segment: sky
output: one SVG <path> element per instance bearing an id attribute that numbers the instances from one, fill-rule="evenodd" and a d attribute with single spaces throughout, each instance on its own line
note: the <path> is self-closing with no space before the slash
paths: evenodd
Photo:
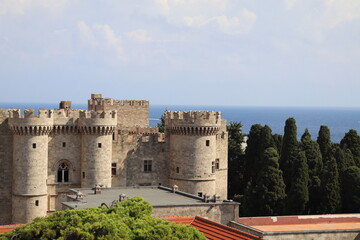
<path id="1" fill-rule="evenodd" d="M 75 103 L 85 103 L 92 93 L 102 93 L 104 97 L 119 99 L 147 99 L 153 104 L 179 105 L 298 106 L 335 107 L 360 107 L 360 0 L 276 0 L 272 1 L 254 0 L 58 0 L 0 0 L 0 102 L 42 102 L 49 103 L 69 100 Z"/>

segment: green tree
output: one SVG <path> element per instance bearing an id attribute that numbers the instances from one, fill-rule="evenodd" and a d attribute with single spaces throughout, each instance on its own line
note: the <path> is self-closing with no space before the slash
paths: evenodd
<path id="1" fill-rule="evenodd" d="M 231 122 L 227 125 L 228 137 L 228 197 L 233 198 L 235 194 L 243 194 L 245 185 L 244 180 L 244 153 L 242 147 L 244 136 L 242 133 L 242 126 L 240 122 Z"/>
<path id="2" fill-rule="evenodd" d="M 294 175 L 293 171 L 295 170 L 294 167 L 294 163 L 297 159 L 299 156 L 299 147 L 297 139 L 297 131 L 296 122 L 294 118 L 288 118 L 285 123 L 283 142 L 280 161 L 280 168 L 283 172 L 284 182 L 286 186 L 286 194 L 291 188 L 292 176 Z"/>
<path id="3" fill-rule="evenodd" d="M 274 147 L 274 143 L 272 138 L 271 129 L 268 125 L 262 126 L 260 124 L 256 124 L 252 126 L 248 136 L 247 147 L 245 153 L 245 164 L 244 171 L 245 169 L 244 178 L 246 182 L 255 181 L 264 164 L 263 158 L 263 154 L 266 148 L 270 147 Z"/>
<path id="4" fill-rule="evenodd" d="M 273 143 L 278 153 L 280 154 L 281 152 L 283 141 L 283 136 L 279 134 L 273 134 L 272 139 L 273 139 Z"/>
<path id="5" fill-rule="evenodd" d="M 330 131 L 328 127 L 323 125 L 321 125 L 319 131 L 317 141 L 317 142 L 319 145 L 323 160 L 324 164 L 330 157 L 331 149 L 332 145 L 331 142 Z"/>
<path id="6" fill-rule="evenodd" d="M 350 213 L 360 212 L 360 168 L 355 166 L 352 166 L 345 170 L 343 174 L 342 175 L 342 202 L 343 212 Z"/>
<path id="7" fill-rule="evenodd" d="M 16 238 L 24 240 L 37 239 L 87 240 L 100 239 L 153 239 L 206 239 L 204 235 L 194 228 L 185 225 L 168 222 L 157 219 L 150 216 L 152 209 L 151 205 L 138 196 L 129 200 L 118 203 L 111 209 L 105 207 L 76 210 L 71 210 L 59 211 L 49 216 L 36 218 L 33 222 L 16 228 L 14 231 L 0 235 L 1 240 Z"/>
<path id="8" fill-rule="evenodd" d="M 264 216 L 279 215 L 283 208 L 283 201 L 285 197 L 285 186 L 282 175 L 282 172 L 279 168 L 279 156 L 275 148 L 270 147 L 265 150 L 263 155 L 264 157 L 264 165 L 258 176 L 253 194 L 252 204 L 255 204 L 254 209 L 256 209 L 255 215 L 260 216 Z"/>
<path id="9" fill-rule="evenodd" d="M 340 186 L 339 181 L 339 176 L 338 169 L 336 161 L 334 157 L 330 157 L 328 161 L 325 164 L 325 166 L 321 180 L 322 197 L 321 204 L 320 212 L 323 214 L 327 214 L 336 213 L 340 211 L 341 207 Z"/>
<path id="10" fill-rule="evenodd" d="M 341 148 L 345 149 L 349 149 L 351 152 L 356 165 L 359 167 L 360 167 L 360 136 L 358 135 L 356 130 L 351 129 L 350 131 L 345 134 L 344 138 L 341 140 L 340 144 Z"/>
<path id="11" fill-rule="evenodd" d="M 164 133 L 165 131 L 165 114 L 164 112 L 160 118 L 160 123 L 157 124 L 157 125 L 159 132 Z"/>
<path id="12" fill-rule="evenodd" d="M 309 199 L 308 185 L 309 181 L 308 167 L 305 152 L 301 151 L 302 152 L 298 152 L 298 157 L 294 158 L 293 167 L 293 174 L 291 177 L 291 184 L 289 190 L 287 194 L 286 201 L 285 214 L 305 214 L 306 212 L 307 206 Z"/>
<path id="13" fill-rule="evenodd" d="M 320 178 L 322 173 L 323 165 L 322 161 L 322 157 L 319 146 L 317 142 L 311 139 L 311 136 L 307 128 L 301 138 L 301 145 L 302 149 L 305 153 L 307 161 L 309 172 L 309 187 L 308 185 L 309 193 L 309 200 L 308 209 L 309 213 L 313 214 L 317 214 L 319 211 L 321 195 L 321 182 Z"/>

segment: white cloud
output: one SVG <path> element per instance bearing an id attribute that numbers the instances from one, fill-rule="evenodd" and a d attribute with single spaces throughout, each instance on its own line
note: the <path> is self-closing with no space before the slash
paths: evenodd
<path id="1" fill-rule="evenodd" d="M 157 12 L 156 13 L 166 18 L 166 21 L 170 24 L 180 26 L 186 26 L 192 28 L 204 28 L 214 26 L 220 31 L 224 33 L 233 35 L 246 33 L 250 31 L 256 20 L 256 14 L 248 9 L 239 7 L 235 2 L 224 0 L 154 0 Z"/>
<path id="2" fill-rule="evenodd" d="M 69 1 L 70 0 L 16 0 L 1 0 L 0 5 L 1 3 L 0 12 L 0 17 L 6 15 L 22 15 L 26 13 L 29 9 L 34 8 L 41 7 L 39 8 L 44 8 L 50 11 L 55 12 L 61 11 L 64 7 L 66 7 Z"/>
<path id="3" fill-rule="evenodd" d="M 284 4 L 285 2 L 285 8 L 289 10 L 294 8 L 294 7 L 298 1 L 299 0 L 285 0 Z"/>
<path id="4" fill-rule="evenodd" d="M 324 0 L 324 4 L 325 10 L 323 18 L 323 24 L 328 28 L 333 28 L 346 22 L 352 21 L 360 18 L 360 1 L 358 0 Z"/>
<path id="5" fill-rule="evenodd" d="M 127 59 L 126 58 L 122 44 L 121 36 L 116 35 L 113 29 L 107 24 L 94 24 L 91 26 L 87 25 L 83 20 L 78 23 L 78 28 L 80 32 L 80 36 L 82 41 L 91 46 L 106 49 L 110 49 L 115 50 L 117 57 L 123 60 Z"/>
<path id="6" fill-rule="evenodd" d="M 151 42 L 152 40 L 152 39 L 148 32 L 144 29 L 137 29 L 137 30 L 130 32 L 126 32 L 125 35 L 130 39 L 136 42 L 141 43 Z"/>
<path id="7" fill-rule="evenodd" d="M 246 9 L 242 9 L 239 15 L 235 17 L 220 16 L 215 18 L 216 23 L 218 24 L 220 29 L 225 33 L 232 35 L 233 34 L 241 34 L 249 32 L 252 28 L 254 23 L 255 23 L 257 17 L 256 14 Z"/>

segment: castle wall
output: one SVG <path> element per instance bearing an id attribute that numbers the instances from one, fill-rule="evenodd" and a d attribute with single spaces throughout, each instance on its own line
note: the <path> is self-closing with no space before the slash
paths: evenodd
<path id="1" fill-rule="evenodd" d="M 52 212 L 61 209 L 62 205 L 61 204 L 64 200 L 61 195 L 68 193 L 69 189 L 73 188 L 77 188 L 81 187 L 81 178 L 80 180 L 81 172 L 81 134 L 70 133 L 68 134 L 51 134 L 49 138 L 48 165 L 48 180 L 47 182 L 49 198 L 49 212 Z M 66 163 L 69 167 L 69 182 L 57 182 L 57 172 L 58 168 L 61 163 Z"/>
<path id="2" fill-rule="evenodd" d="M 12 135 L 8 128 L 7 120 L 8 116 L 8 112 L 6 110 L 0 109 L 0 207 L 0 225 L 9 224 L 11 223 L 12 195 L 12 139 Z"/>
<path id="3" fill-rule="evenodd" d="M 227 199 L 228 188 L 228 134 L 226 130 L 226 122 L 224 119 L 222 123 L 222 128 L 216 136 L 216 157 L 219 161 L 219 168 L 215 170 L 216 178 L 216 194 L 220 196 L 221 199 Z"/>
<path id="4" fill-rule="evenodd" d="M 196 195 L 199 193 L 212 195 L 215 194 L 215 175 L 212 171 L 212 162 L 215 161 L 216 155 L 216 140 L 215 135 L 209 136 L 199 136 L 177 135 L 170 135 L 170 145 L 169 147 L 170 151 L 169 155 L 171 160 L 169 164 L 170 173 L 169 180 L 171 186 L 176 185 L 178 186 L 180 191 L 187 192 Z M 207 146 L 207 141 L 210 144 Z"/>
<path id="5" fill-rule="evenodd" d="M 109 111 L 116 110 L 118 114 L 117 115 L 117 122 L 119 127 L 133 127 L 137 126 L 142 127 L 147 127 L 149 123 L 149 101 L 143 100 L 116 100 L 109 98 L 102 98 L 102 94 L 92 94 L 90 100 L 88 100 L 88 110 L 101 111 Z"/>
<path id="6" fill-rule="evenodd" d="M 168 168 L 166 158 L 166 146 L 164 142 L 158 142 L 157 139 L 158 135 L 153 135 L 141 137 L 141 136 L 135 138 L 133 144 L 134 147 L 133 150 L 129 151 L 125 159 L 126 163 L 127 179 L 127 186 L 136 186 L 163 185 L 168 186 L 168 174 L 167 170 Z M 151 161 L 151 170 L 144 168 L 145 161 Z"/>
<path id="7" fill-rule="evenodd" d="M 31 135 L 15 135 L 13 137 L 13 187 L 12 210 L 12 223 L 24 223 L 32 221 L 36 216 L 46 216 L 48 207 L 47 188 L 46 182 L 47 178 L 48 152 L 48 135 L 42 135 L 37 136 Z"/>
<path id="8" fill-rule="evenodd" d="M 81 187 L 86 188 L 93 187 L 96 185 L 103 185 L 107 187 L 111 187 L 111 175 L 112 145 L 112 141 L 111 136 L 107 135 L 102 135 L 93 134 L 89 135 L 82 135 L 82 145 L 81 178 Z"/>

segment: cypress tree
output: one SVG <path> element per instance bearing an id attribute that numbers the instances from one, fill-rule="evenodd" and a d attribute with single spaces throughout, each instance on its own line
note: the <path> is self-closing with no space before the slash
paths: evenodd
<path id="1" fill-rule="evenodd" d="M 308 186 L 309 180 L 308 165 L 307 165 L 305 153 L 302 151 L 298 153 L 298 157 L 294 159 L 294 164 L 293 162 L 294 169 L 293 174 L 291 180 L 291 186 L 287 194 L 286 203 L 285 214 L 305 214 L 309 198 Z"/>
<path id="2" fill-rule="evenodd" d="M 359 168 L 360 166 L 360 136 L 358 135 L 356 130 L 351 129 L 348 133 L 347 132 L 342 140 L 341 139 L 340 146 L 344 149 L 349 149 L 353 155 L 353 160 L 354 158 L 355 163 Z"/>
<path id="3" fill-rule="evenodd" d="M 341 208 L 340 186 L 339 181 L 339 175 L 336 161 L 334 157 L 330 157 L 328 161 L 326 162 L 325 166 L 321 180 L 322 197 L 320 210 L 322 214 L 326 214 L 337 213 Z"/>
<path id="4" fill-rule="evenodd" d="M 256 124 L 251 127 L 248 137 L 247 143 L 247 147 L 245 151 L 245 159 L 244 178 L 245 182 L 249 182 L 250 181 L 256 176 L 258 172 L 255 166 L 262 161 L 260 160 L 262 152 L 261 150 L 262 134 L 262 128 L 263 128 L 260 124 Z"/>
<path id="5" fill-rule="evenodd" d="M 299 150 L 298 146 L 297 135 L 297 131 L 296 122 L 294 118 L 290 118 L 286 120 L 284 131 L 283 144 L 281 153 L 280 164 L 280 168 L 283 172 L 284 182 L 286 186 L 286 192 L 288 192 L 291 187 L 292 178 L 293 174 L 294 164 L 298 155 Z"/>
<path id="6" fill-rule="evenodd" d="M 272 137 L 274 145 L 278 153 L 280 154 L 281 152 L 283 141 L 283 136 L 279 134 L 274 134 Z"/>
<path id="7" fill-rule="evenodd" d="M 283 206 L 283 201 L 285 197 L 285 185 L 283 181 L 282 172 L 279 168 L 279 156 L 275 148 L 270 147 L 265 150 L 263 156 L 264 161 L 264 165 L 258 176 L 253 194 L 254 196 L 253 201 L 257 207 L 256 210 L 255 215 L 260 216 L 265 216 L 278 215 L 281 213 Z"/>
<path id="8" fill-rule="evenodd" d="M 318 135 L 317 142 L 319 145 L 323 160 L 324 163 L 330 158 L 331 144 L 330 130 L 329 129 L 327 126 L 321 125 L 320 128 Z"/>
<path id="9" fill-rule="evenodd" d="M 308 187 L 309 191 L 309 197 L 308 212 L 312 214 L 317 214 L 319 211 L 321 196 L 321 182 L 320 177 L 322 173 L 323 164 L 322 162 L 322 158 L 319 146 L 317 142 L 312 140 L 307 128 L 301 138 L 301 143 L 302 149 L 305 153 L 309 170 L 309 183 Z"/>
<path id="10" fill-rule="evenodd" d="M 244 194 L 244 187 L 245 183 L 243 182 L 244 178 L 243 174 L 244 162 L 244 153 L 241 145 L 243 142 L 242 126 L 240 122 L 231 122 L 227 125 L 228 137 L 228 197 L 233 198 L 235 194 Z"/>
<path id="11" fill-rule="evenodd" d="M 360 168 L 355 166 L 352 166 L 345 170 L 342 176 L 342 200 L 343 212 L 350 213 L 360 212 Z"/>

